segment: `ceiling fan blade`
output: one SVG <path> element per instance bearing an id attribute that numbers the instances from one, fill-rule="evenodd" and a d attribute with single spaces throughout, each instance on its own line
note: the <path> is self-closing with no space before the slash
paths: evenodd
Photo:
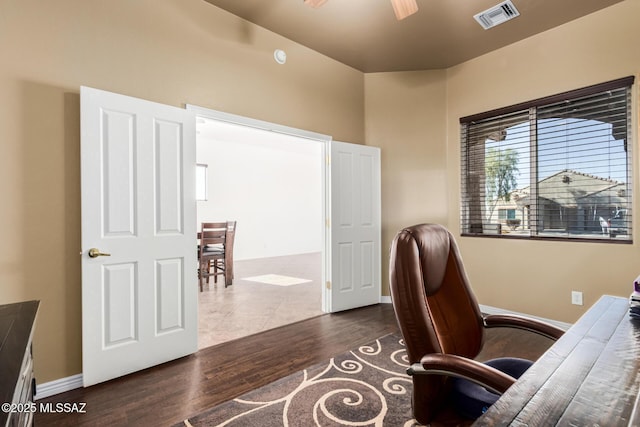
<path id="1" fill-rule="evenodd" d="M 417 12 L 418 8 L 416 0 L 391 0 L 392 5 L 397 19 L 401 20 Z"/>
<path id="2" fill-rule="evenodd" d="M 304 0 L 304 4 L 314 8 L 318 8 L 322 6 L 328 0 Z"/>

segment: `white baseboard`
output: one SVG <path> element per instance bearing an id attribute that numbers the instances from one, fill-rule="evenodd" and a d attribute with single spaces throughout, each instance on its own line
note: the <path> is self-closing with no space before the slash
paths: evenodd
<path id="1" fill-rule="evenodd" d="M 552 324 L 562 329 L 567 330 L 572 324 L 555 320 L 516 312 L 485 305 L 480 304 L 480 309 L 482 313 L 489 314 L 513 314 L 526 316 Z"/>
<path id="2" fill-rule="evenodd" d="M 83 387 L 83 378 L 82 374 L 78 374 L 72 376 L 37 385 L 35 399 L 37 400 L 68 391 Z"/>
<path id="3" fill-rule="evenodd" d="M 521 315 L 529 317 L 549 323 L 554 325 L 562 329 L 567 330 L 572 324 L 550 319 L 531 315 L 498 308 L 490 306 L 480 304 L 480 309 L 482 313 L 489 314 L 510 314 Z M 392 304 L 391 296 L 381 296 L 380 303 L 387 303 Z"/>

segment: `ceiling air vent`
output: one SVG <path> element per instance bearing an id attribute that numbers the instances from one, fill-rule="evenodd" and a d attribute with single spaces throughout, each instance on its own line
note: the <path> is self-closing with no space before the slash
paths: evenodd
<path id="1" fill-rule="evenodd" d="M 516 8 L 510 0 L 507 0 L 474 16 L 474 17 L 485 30 L 489 29 L 495 26 L 503 23 L 520 15 Z"/>

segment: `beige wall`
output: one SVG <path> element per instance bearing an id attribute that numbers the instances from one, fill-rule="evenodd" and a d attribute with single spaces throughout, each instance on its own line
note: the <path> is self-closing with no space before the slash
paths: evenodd
<path id="1" fill-rule="evenodd" d="M 0 302 L 6 303 L 29 299 L 42 300 L 34 343 L 36 377 L 40 383 L 81 373 L 80 195 L 79 166 L 79 86 L 85 85 L 176 106 L 188 103 L 331 135 L 340 140 L 364 143 L 364 74 L 224 12 L 201 0 L 0 0 L 0 20 L 0 193 L 3 202 L 0 208 Z M 289 61 L 283 67 L 275 63 L 272 56 L 275 48 L 286 49 Z"/>
<path id="2" fill-rule="evenodd" d="M 459 118 L 465 116 L 629 75 L 640 73 L 640 26 L 636 25 L 640 12 L 640 0 L 627 0 L 602 11 L 449 69 L 444 73 L 438 71 L 417 73 L 390 73 L 365 76 L 366 144 L 383 146 L 383 249 L 387 249 L 395 232 L 401 227 L 419 222 L 437 222 L 448 226 L 456 235 L 470 280 L 481 303 L 571 323 L 603 294 L 629 296 L 633 279 L 640 273 L 640 250 L 637 243 L 630 245 L 504 240 L 460 237 L 459 218 L 460 194 L 460 153 Z M 584 291 L 584 307 L 570 305 L 570 290 Z M 635 117 L 634 160 L 638 170 L 637 116 Z M 640 241 L 637 221 L 633 240 Z M 635 211 L 640 212 L 637 208 L 640 195 L 636 190 Z M 635 105 L 637 113 L 638 85 L 636 81 Z M 634 188 L 640 188 L 636 169 Z"/>
<path id="3" fill-rule="evenodd" d="M 365 74 L 366 144 L 381 147 L 382 189 L 382 259 L 383 295 L 389 295 L 388 280 L 388 252 L 391 241 L 398 230 L 407 225 L 424 222 L 446 223 L 448 219 L 446 153 L 446 70 Z"/>

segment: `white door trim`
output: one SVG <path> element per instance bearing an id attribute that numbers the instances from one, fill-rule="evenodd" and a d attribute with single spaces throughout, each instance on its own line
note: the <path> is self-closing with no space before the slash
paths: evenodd
<path id="1" fill-rule="evenodd" d="M 277 124 L 265 121 L 255 119 L 198 106 L 187 104 L 186 109 L 194 112 L 196 116 L 205 117 L 209 119 L 260 129 L 308 139 L 323 142 L 328 142 L 332 140 L 332 136 Z"/>

